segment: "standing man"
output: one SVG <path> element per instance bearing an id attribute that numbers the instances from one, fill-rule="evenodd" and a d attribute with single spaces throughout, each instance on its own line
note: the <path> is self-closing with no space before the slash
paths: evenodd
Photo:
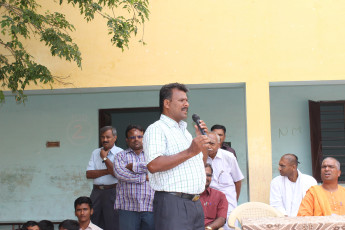
<path id="1" fill-rule="evenodd" d="M 299 162 L 297 156 L 289 153 L 282 156 L 279 162 L 279 168 L 280 176 L 275 177 L 271 182 L 270 193 L 270 205 L 278 210 L 282 213 L 287 216 L 297 216 L 298 210 L 302 200 L 306 193 L 308 189 L 312 186 L 317 184 L 316 180 L 312 177 L 308 175 L 302 174 L 297 168 Z"/>
<path id="2" fill-rule="evenodd" d="M 298 213 L 298 216 L 320 216 L 341 215 L 345 215 L 345 187 L 338 185 L 338 179 L 341 174 L 339 161 L 332 157 L 328 157 L 323 160 L 321 167 L 321 178 L 323 182 L 322 185 L 316 185 L 311 187 L 307 192 L 301 203 Z"/>
<path id="3" fill-rule="evenodd" d="M 205 190 L 200 196 L 200 200 L 203 207 L 205 218 L 205 229 L 212 230 L 216 230 L 222 227 L 226 223 L 228 204 L 226 197 L 223 193 L 217 190 L 210 188 L 209 186 L 211 182 L 213 174 L 213 170 L 211 165 L 207 163 L 205 166 L 206 177 L 206 181 Z"/>
<path id="4" fill-rule="evenodd" d="M 151 188 L 155 189 L 155 195 L 153 205 L 155 229 L 160 230 L 174 230 L 178 229 L 191 230 L 204 230 L 204 218 L 203 211 L 198 195 L 204 191 L 206 178 L 205 179 L 204 162 L 207 156 L 208 138 L 196 130 L 198 136 L 193 139 L 191 135 L 186 128 L 187 124 L 183 120 L 187 118 L 189 104 L 187 94 L 188 90 L 185 85 L 177 83 L 172 83 L 162 87 L 160 91 L 160 110 L 162 114 L 159 120 L 149 126 L 144 136 L 144 151 L 148 169 Z M 201 128 L 208 130 L 205 124 L 201 121 Z"/>
<path id="5" fill-rule="evenodd" d="M 220 148 L 228 151 L 233 153 L 236 158 L 237 158 L 235 150 L 228 145 L 229 144 L 224 143 L 224 141 L 226 137 L 226 127 L 222 125 L 216 124 L 211 127 L 211 131 L 217 133 L 220 138 Z"/>
<path id="6" fill-rule="evenodd" d="M 74 205 L 75 210 L 75 214 L 78 219 L 80 230 L 102 230 L 102 229 L 92 223 L 90 218 L 93 213 L 92 202 L 90 198 L 88 197 L 80 197 L 75 200 Z"/>
<path id="7" fill-rule="evenodd" d="M 114 145 L 117 138 L 117 134 L 116 129 L 110 126 L 106 126 L 100 129 L 100 138 L 103 147 L 93 150 L 87 169 L 86 174 L 87 179 L 93 179 L 93 189 L 90 197 L 94 207 L 94 212 L 91 218 L 92 222 L 105 230 L 118 230 L 118 213 L 114 209 L 114 205 L 116 194 L 116 189 L 117 179 L 113 175 L 113 164 L 115 155 L 119 152 L 124 150 Z"/>
<path id="8" fill-rule="evenodd" d="M 210 142 L 208 152 L 208 156 L 207 163 L 211 164 L 213 169 L 213 174 L 212 181 L 209 187 L 219 190 L 225 194 L 228 202 L 228 210 L 227 217 L 236 206 L 237 208 L 237 202 L 240 194 L 241 188 L 241 181 L 244 177 L 239 167 L 236 159 L 233 154 L 228 151 L 224 150 L 220 148 L 220 138 L 214 131 L 208 134 Z M 230 229 L 226 223 L 223 229 Z"/>
<path id="9" fill-rule="evenodd" d="M 143 138 L 144 132 L 143 128 L 137 125 L 129 125 L 126 130 L 126 141 L 129 148 L 128 149 L 117 154 L 114 164 L 114 169 L 115 175 L 118 179 L 117 192 L 117 196 L 115 202 L 115 209 L 118 209 L 119 213 L 119 225 L 121 230 L 154 230 L 153 207 L 154 190 L 149 185 L 147 174 L 147 170 L 143 148 Z"/>

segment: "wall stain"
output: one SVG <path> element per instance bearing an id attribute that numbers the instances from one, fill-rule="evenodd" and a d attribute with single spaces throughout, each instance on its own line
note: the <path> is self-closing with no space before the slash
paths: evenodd
<path id="1" fill-rule="evenodd" d="M 6 200 L 10 199 L 17 190 L 25 190 L 29 188 L 33 180 L 36 173 L 40 172 L 41 171 L 33 167 L 26 167 L 28 168 L 22 167 L 24 168 L 12 169 L 14 168 L 2 170 L 0 172 L 0 182 L 1 186 L 0 190 L 1 198 L 2 200 Z"/>
<path id="2" fill-rule="evenodd" d="M 64 170 L 62 173 L 61 171 L 59 175 L 50 176 L 49 181 L 50 179 L 50 183 L 54 184 L 55 186 L 63 191 L 68 192 L 72 191 L 70 190 L 72 189 L 75 196 L 82 194 L 85 194 L 85 191 L 91 192 L 90 189 L 90 185 L 85 175 L 85 171 L 79 171 L 81 170 L 76 171 L 68 170 L 70 171 Z"/>

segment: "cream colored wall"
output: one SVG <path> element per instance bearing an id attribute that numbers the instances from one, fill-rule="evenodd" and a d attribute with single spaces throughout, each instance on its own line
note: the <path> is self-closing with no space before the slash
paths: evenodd
<path id="1" fill-rule="evenodd" d="M 268 202 L 268 188 L 272 176 L 269 89 L 269 82 L 316 80 L 345 80 L 345 70 L 343 62 L 345 54 L 345 14 L 345 2 L 336 0 L 331 1 L 311 0 L 302 1 L 298 0 L 211 0 L 197 1 L 167 0 L 167 1 L 150 1 L 150 20 L 145 26 L 145 35 L 146 47 L 135 42 L 142 37 L 134 38 L 129 50 L 122 52 L 110 44 L 104 21 L 99 18 L 90 23 L 83 22 L 76 9 L 69 7 L 59 7 L 53 3 L 46 7 L 61 9 L 75 25 L 78 30 L 72 35 L 79 44 L 83 57 L 83 70 L 78 69 L 75 64 L 69 64 L 49 56 L 45 49 L 32 42 L 30 47 L 41 62 L 50 67 L 56 75 L 64 76 L 69 75 L 72 86 L 66 87 L 97 87 L 159 85 L 171 82 L 181 82 L 189 84 L 246 82 L 247 121 L 250 195 L 250 200 Z M 55 89 L 66 86 L 54 85 Z M 42 88 L 38 86 L 30 89 Z"/>
<path id="2" fill-rule="evenodd" d="M 80 46 L 83 57 L 83 69 L 79 70 L 74 64 L 69 65 L 55 58 L 51 58 L 39 47 L 35 45 L 31 48 L 42 62 L 50 67 L 58 75 L 70 75 L 75 87 L 97 87 L 147 85 L 159 85 L 173 80 L 191 84 L 198 83 L 295 81 L 308 80 L 344 79 L 343 61 L 345 48 L 344 42 L 345 34 L 343 27 L 345 23 L 345 3 L 341 1 L 308 1 L 256 0 L 180 1 L 150 1 L 151 19 L 145 26 L 144 38 L 148 45 L 144 46 L 136 42 L 140 36 L 133 39 L 130 49 L 122 53 L 119 49 L 111 46 L 104 21 L 98 15 L 95 21 L 88 23 L 82 21 L 76 9 L 69 7 L 58 7 L 55 3 L 51 3 L 51 7 L 62 9 L 77 28 L 73 36 Z"/>

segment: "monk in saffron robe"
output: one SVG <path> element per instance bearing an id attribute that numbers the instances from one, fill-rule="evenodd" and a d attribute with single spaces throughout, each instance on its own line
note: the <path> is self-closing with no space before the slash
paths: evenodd
<path id="1" fill-rule="evenodd" d="M 341 215 L 345 215 L 345 188 L 339 185 L 338 184 L 338 179 L 341 174 L 339 161 L 332 157 L 328 157 L 323 160 L 321 167 L 321 178 L 323 182 L 322 185 L 317 185 L 310 188 L 302 201 L 298 212 L 298 216 L 318 216 Z"/>

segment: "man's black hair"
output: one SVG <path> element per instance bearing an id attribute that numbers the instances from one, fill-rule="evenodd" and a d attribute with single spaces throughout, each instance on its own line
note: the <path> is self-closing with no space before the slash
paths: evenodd
<path id="1" fill-rule="evenodd" d="M 225 132 L 223 133 L 226 134 L 226 130 L 225 126 L 217 124 L 215 126 L 214 124 L 211 128 L 211 132 L 212 131 L 215 129 L 221 129 Z"/>
<path id="2" fill-rule="evenodd" d="M 41 230 L 54 230 L 54 225 L 51 221 L 47 220 L 41 220 L 38 224 L 38 225 L 40 229 Z"/>
<path id="3" fill-rule="evenodd" d="M 70 230 L 79 230 L 80 227 L 78 221 L 69 219 L 62 221 L 59 225 L 59 230 L 63 229 Z"/>
<path id="4" fill-rule="evenodd" d="M 90 209 L 92 209 L 92 202 L 90 198 L 85 196 L 80 196 L 82 197 L 77 198 L 74 203 L 75 212 L 76 210 L 77 205 L 80 205 L 85 203 L 89 205 Z"/>
<path id="5" fill-rule="evenodd" d="M 172 96 L 172 90 L 175 89 L 175 88 L 184 92 L 187 93 L 188 91 L 187 87 L 183 84 L 177 83 L 171 83 L 163 86 L 160 90 L 159 101 L 160 110 L 161 114 L 163 112 L 164 104 L 164 100 L 166 99 L 170 100 Z"/>
<path id="6" fill-rule="evenodd" d="M 24 223 L 21 229 L 23 230 L 27 230 L 27 227 L 38 226 L 38 223 L 35 221 L 26 221 L 28 222 Z"/>
<path id="7" fill-rule="evenodd" d="M 144 133 L 144 129 L 139 125 L 135 125 L 132 124 L 128 125 L 125 132 L 126 138 L 128 138 L 128 132 L 133 129 L 136 129 Z"/>
<path id="8" fill-rule="evenodd" d="M 213 169 L 211 164 L 207 163 L 206 162 L 205 167 L 206 169 L 207 167 L 211 169 L 211 173 L 213 174 Z"/>

